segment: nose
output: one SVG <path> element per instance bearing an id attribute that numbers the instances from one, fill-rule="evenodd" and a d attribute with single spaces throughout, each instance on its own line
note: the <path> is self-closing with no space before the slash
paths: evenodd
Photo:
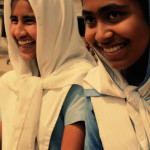
<path id="1" fill-rule="evenodd" d="M 102 23 L 98 23 L 97 26 L 95 36 L 95 40 L 98 42 L 105 44 L 111 42 L 113 38 L 114 34 L 114 33 L 110 26 L 106 24 Z"/>
<path id="2" fill-rule="evenodd" d="M 25 28 L 23 24 L 22 23 L 18 23 L 18 25 L 17 23 L 14 31 L 14 35 L 16 38 L 17 39 L 21 38 L 26 36 L 27 33 Z"/>

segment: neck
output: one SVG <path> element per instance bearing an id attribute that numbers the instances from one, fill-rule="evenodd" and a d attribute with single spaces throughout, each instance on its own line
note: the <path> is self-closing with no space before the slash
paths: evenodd
<path id="1" fill-rule="evenodd" d="M 144 54 L 135 64 L 130 67 L 126 69 L 121 71 L 121 72 L 123 76 L 128 82 L 129 84 L 137 86 L 143 81 L 146 75 L 147 71 L 148 59 L 149 55 L 149 51 L 147 50 Z"/>

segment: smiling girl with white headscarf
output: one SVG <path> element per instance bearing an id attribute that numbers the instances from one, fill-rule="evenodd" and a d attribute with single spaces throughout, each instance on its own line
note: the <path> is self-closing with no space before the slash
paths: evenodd
<path id="1" fill-rule="evenodd" d="M 91 139 L 97 134 L 97 142 L 95 145 L 89 145 L 89 150 L 90 150 L 97 144 L 97 149 L 102 150 L 150 150 L 150 45 L 149 41 L 150 37 L 149 32 L 150 28 L 149 24 L 150 0 L 87 0 L 83 0 L 83 13 L 86 23 L 86 32 L 85 36 L 87 40 L 93 47 L 99 59 L 99 64 L 90 70 L 88 74 L 84 79 L 84 86 L 86 89 L 86 94 L 88 98 L 92 103 L 91 110 L 95 113 L 96 121 L 97 122 L 92 121 L 86 129 L 88 130 L 88 134 L 95 135 Z M 96 122 L 98 123 L 98 128 L 96 128 Z"/>
<path id="2" fill-rule="evenodd" d="M 78 32 L 76 18 L 73 11 L 72 2 L 69 0 L 28 0 L 35 15 L 37 35 L 35 41 L 31 41 L 26 39 L 25 43 L 16 39 L 14 40 L 10 33 L 10 29 L 13 23 L 18 23 L 19 17 L 15 20 L 11 5 L 11 0 L 6 0 L 4 3 L 4 9 L 5 25 L 8 42 L 8 49 L 11 62 L 14 70 L 7 73 L 0 79 L 0 93 L 1 97 L 0 102 L 0 107 L 3 127 L 2 142 L 3 150 L 28 150 L 39 149 L 44 150 L 48 149 L 50 142 L 50 149 L 60 149 L 61 141 L 63 130 L 63 123 L 66 125 L 73 124 L 77 122 L 84 121 L 85 118 L 86 102 L 82 96 L 84 92 L 80 86 L 74 84 L 80 84 L 87 71 L 95 64 L 94 60 L 87 51 L 83 44 Z M 20 46 L 22 44 L 27 44 L 27 47 L 36 44 L 36 58 L 27 60 L 22 54 Z M 56 129 L 56 135 L 54 129 L 57 121 L 60 134 Z M 16 1 L 27 1 L 25 0 L 13 0 Z M 57 131 L 59 136 L 57 138 Z M 68 140 L 68 145 L 70 144 Z M 53 138 L 52 132 L 54 136 Z"/>

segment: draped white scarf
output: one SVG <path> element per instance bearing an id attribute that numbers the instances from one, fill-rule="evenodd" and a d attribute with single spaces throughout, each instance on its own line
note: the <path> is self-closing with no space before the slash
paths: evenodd
<path id="1" fill-rule="evenodd" d="M 91 96 L 91 99 L 96 118 L 98 124 L 100 137 L 102 141 L 105 150 L 113 150 L 111 149 L 120 150 L 125 150 L 129 149 L 136 150 L 140 149 L 147 150 L 149 149 L 150 137 L 150 78 L 148 78 L 146 82 L 140 87 L 129 85 L 124 79 L 118 71 L 114 69 L 107 65 L 107 61 L 99 54 L 99 55 L 103 60 L 99 61 L 99 65 L 96 67 L 91 69 L 87 76 L 85 77 L 84 81 L 84 85 L 85 89 L 94 89 L 100 94 Z M 135 132 L 134 131 L 130 118 L 134 124 Z"/>
<path id="2" fill-rule="evenodd" d="M 96 63 L 92 57 L 87 51 L 79 35 L 77 25 L 76 17 L 74 14 L 72 3 L 70 0 L 28 0 L 34 12 L 36 18 L 37 28 L 36 52 L 38 68 L 34 60 L 26 61 L 21 57 L 17 46 L 10 34 L 10 28 L 11 24 L 10 20 L 11 10 L 11 0 L 4 0 L 4 9 L 5 25 L 8 42 L 8 48 L 10 59 L 14 69 L 15 70 L 2 76 L 1 83 L 8 87 L 8 93 L 13 92 L 17 97 L 14 116 L 13 126 L 8 141 L 3 141 L 7 145 L 7 149 L 18 150 L 31 150 L 35 149 L 34 145 L 36 136 L 38 141 L 39 147 L 43 150 L 48 148 L 49 140 L 64 100 L 71 85 L 74 84 L 80 84 L 87 71 Z M 50 124 L 50 131 L 44 131 L 44 120 Z M 1 97 L 1 107 L 5 105 L 5 97 Z M 47 97 L 43 101 L 44 91 L 48 91 Z M 49 139 L 42 139 L 43 135 L 48 135 Z M 41 75 L 42 76 L 37 77 L 39 70 Z M 6 89 L 0 89 L 1 92 Z M 3 120 L 5 116 L 2 116 L 2 122 Z"/>

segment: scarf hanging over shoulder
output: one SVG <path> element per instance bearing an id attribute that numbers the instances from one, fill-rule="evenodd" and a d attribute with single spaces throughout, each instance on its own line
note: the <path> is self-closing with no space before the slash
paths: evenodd
<path id="1" fill-rule="evenodd" d="M 100 63 L 98 66 L 90 70 L 90 71 L 84 80 L 84 87 L 88 90 L 85 90 L 87 96 L 90 96 L 97 121 L 99 129 L 100 135 L 105 150 L 115 149 L 117 150 L 121 149 L 125 150 L 126 149 L 131 149 L 135 150 L 139 149 L 149 150 L 150 134 L 150 79 L 148 79 L 146 83 L 141 87 L 132 86 L 127 84 L 118 71 L 112 69 L 109 73 L 105 69 L 109 66 Z M 90 89 L 93 90 L 93 94 L 88 94 Z M 97 78 L 97 81 L 93 80 Z M 112 76 L 114 77 L 112 80 Z M 131 122 L 132 119 L 132 124 Z"/>

